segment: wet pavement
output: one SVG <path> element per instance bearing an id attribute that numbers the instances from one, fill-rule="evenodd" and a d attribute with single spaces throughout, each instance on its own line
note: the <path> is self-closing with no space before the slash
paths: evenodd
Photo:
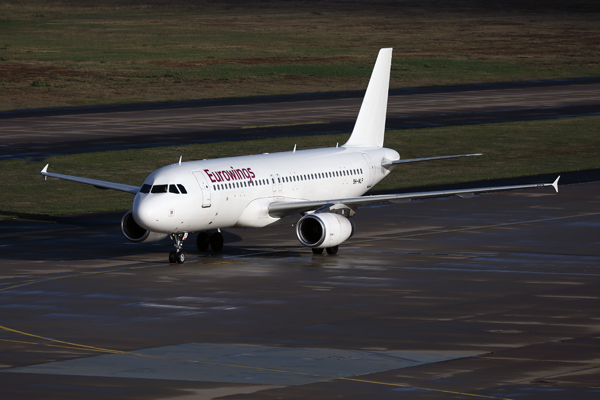
<path id="1" fill-rule="evenodd" d="M 484 398 L 533 399 L 600 398 L 600 182 L 562 186 L 556 195 L 551 188 L 482 195 L 469 199 L 452 198 L 360 208 L 355 218 L 356 233 L 335 256 L 315 255 L 299 245 L 292 227 L 227 231 L 223 253 L 196 252 L 192 237 L 185 246 L 189 260 L 181 266 L 166 263 L 172 243 L 129 244 L 120 233 L 119 220 L 124 212 L 58 217 L 29 216 L 25 219 L 0 221 L 0 388 L 1 399 L 157 398 L 204 399 L 409 398 L 413 399 Z"/>

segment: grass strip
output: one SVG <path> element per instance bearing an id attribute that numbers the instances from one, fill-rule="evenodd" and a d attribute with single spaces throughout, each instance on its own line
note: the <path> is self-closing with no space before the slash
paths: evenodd
<path id="1" fill-rule="evenodd" d="M 547 173 L 574 171 L 600 167 L 600 116 L 435 128 L 386 131 L 385 146 L 398 150 L 403 158 L 412 158 L 481 152 L 481 157 L 411 164 L 400 166 L 373 189 L 386 189 L 460 182 Z M 181 154 L 184 161 L 292 150 L 296 143 L 298 150 L 331 146 L 344 143 L 350 134 L 268 139 L 91 153 L 49 157 L 43 162 L 31 162 L 27 160 L 0 161 L 0 178 L 4 185 L 0 198 L 0 218 L 9 218 L 24 214 L 48 214 L 52 215 L 130 209 L 134 196 L 117 192 L 99 190 L 89 186 L 49 178 L 46 183 L 38 174 L 47 161 L 50 165 L 50 171 L 60 173 L 135 185 L 139 186 L 150 173 L 163 166 L 177 162 Z"/>
<path id="2" fill-rule="evenodd" d="M 597 0 L 578 0 L 526 7 L 511 0 L 489 2 L 426 0 L 415 2 L 349 2 L 323 1 L 319 2 L 269 1 L 262 4 L 233 2 L 120 0 L 81 1 L 59 0 L 3 0 L 0 7 L 0 110 L 131 103 L 365 89 L 377 52 L 382 46 L 395 48 L 390 82 L 393 88 L 472 83 L 600 76 L 599 8 Z"/>

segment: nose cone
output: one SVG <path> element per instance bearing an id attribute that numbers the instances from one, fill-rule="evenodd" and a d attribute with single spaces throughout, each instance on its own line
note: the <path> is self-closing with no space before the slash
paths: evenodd
<path id="1" fill-rule="evenodd" d="M 159 205 L 155 198 L 146 194 L 142 194 L 138 193 L 134 200 L 132 214 L 136 223 L 145 229 L 151 231 L 158 231 L 160 228 Z"/>

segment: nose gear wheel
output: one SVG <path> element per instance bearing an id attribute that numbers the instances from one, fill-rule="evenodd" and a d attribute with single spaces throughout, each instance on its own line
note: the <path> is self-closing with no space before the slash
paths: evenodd
<path id="1" fill-rule="evenodd" d="M 173 239 L 175 243 L 174 245 L 177 250 L 170 252 L 169 257 L 169 262 L 172 263 L 183 264 L 186 258 L 184 253 L 181 250 L 183 246 L 183 242 L 187 239 L 188 233 L 184 232 L 185 233 L 175 233 L 170 235 L 172 240 Z"/>

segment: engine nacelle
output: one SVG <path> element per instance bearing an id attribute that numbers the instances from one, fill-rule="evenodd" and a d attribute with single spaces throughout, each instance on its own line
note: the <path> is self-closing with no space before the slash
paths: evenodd
<path id="1" fill-rule="evenodd" d="M 354 223 L 350 220 L 342 215 L 331 213 L 320 213 L 318 214 L 310 214 L 306 215 L 299 220 L 296 226 L 297 237 L 302 244 L 308 247 L 317 248 L 324 248 L 337 246 L 352 236 L 354 232 Z"/>
<path id="2" fill-rule="evenodd" d="M 121 223 L 121 227 L 123 235 L 129 240 L 136 243 L 144 243 L 160 241 L 168 236 L 168 234 L 148 231 L 143 228 L 137 224 L 133 217 L 132 211 L 128 211 L 123 217 Z"/>

